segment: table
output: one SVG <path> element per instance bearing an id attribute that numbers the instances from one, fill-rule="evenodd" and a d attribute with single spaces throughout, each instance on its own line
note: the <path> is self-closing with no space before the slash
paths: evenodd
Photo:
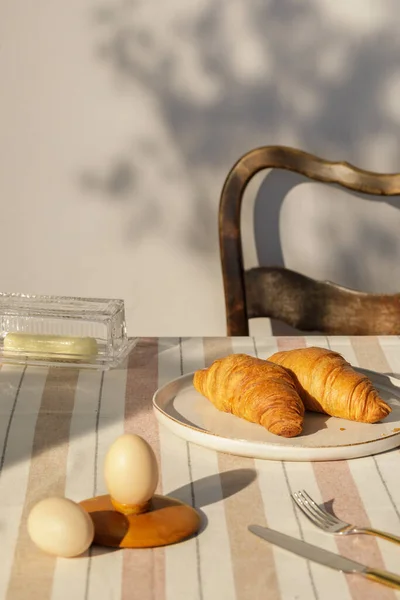
<path id="1" fill-rule="evenodd" d="M 236 351 L 266 357 L 277 350 L 312 345 L 328 346 L 340 352 L 355 365 L 385 373 L 400 374 L 400 337 L 310 337 L 140 339 L 122 367 L 104 372 L 78 369 L 4 366 L 0 369 L 0 597 L 9 600 L 106 600 L 227 600 L 290 599 L 359 600 L 400 598 L 400 594 L 354 575 L 346 576 L 294 556 L 257 539 L 246 531 L 249 523 L 260 523 L 374 566 L 400 572 L 400 547 L 369 537 L 334 538 L 319 531 L 294 508 L 289 492 L 304 488 L 319 502 L 325 501 L 341 517 L 361 525 L 371 525 L 400 535 L 400 499 L 399 450 L 352 461 L 303 463 L 254 460 L 222 454 L 189 444 L 157 425 L 150 402 L 157 386 L 210 363 L 214 358 Z M 141 434 L 154 448 L 160 464 L 159 492 L 169 494 L 200 508 L 205 523 L 199 536 L 172 547 L 144 550 L 114 550 L 92 547 L 86 556 L 74 559 L 57 559 L 35 550 L 27 535 L 25 521 L 33 504 L 50 495 L 64 495 L 76 501 L 106 492 L 102 472 L 104 456 L 110 444 L 124 431 Z"/>

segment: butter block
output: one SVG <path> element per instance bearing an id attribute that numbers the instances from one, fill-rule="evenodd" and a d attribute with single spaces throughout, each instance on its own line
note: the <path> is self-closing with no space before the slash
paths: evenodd
<path id="1" fill-rule="evenodd" d="M 4 339 L 4 353 L 20 353 L 32 355 L 37 355 L 37 358 L 54 357 L 57 355 L 70 355 L 74 357 L 86 357 L 98 355 L 98 346 L 95 338 L 87 337 L 72 337 L 68 336 L 16 333 L 8 333 Z"/>

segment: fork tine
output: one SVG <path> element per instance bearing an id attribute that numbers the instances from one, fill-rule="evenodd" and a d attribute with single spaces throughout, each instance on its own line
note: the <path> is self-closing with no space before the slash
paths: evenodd
<path id="1" fill-rule="evenodd" d="M 299 490 L 298 495 L 299 501 L 299 505 L 302 509 L 304 513 L 307 513 L 314 522 L 320 526 L 326 527 L 332 525 L 324 518 L 323 514 L 322 514 L 315 510 L 312 504 L 307 501 L 303 494 Z"/>
<path id="2" fill-rule="evenodd" d="M 301 496 L 301 492 L 293 492 L 292 497 L 305 516 L 315 525 L 325 530 L 329 528 L 331 525 L 329 522 L 313 510 L 310 504 L 305 502 Z"/>
<path id="3" fill-rule="evenodd" d="M 343 522 L 336 517 L 330 513 L 318 506 L 305 490 L 301 490 L 303 491 L 299 493 L 305 498 L 305 501 L 309 503 L 312 507 L 325 521 L 329 521 L 333 525 L 339 525 Z"/>

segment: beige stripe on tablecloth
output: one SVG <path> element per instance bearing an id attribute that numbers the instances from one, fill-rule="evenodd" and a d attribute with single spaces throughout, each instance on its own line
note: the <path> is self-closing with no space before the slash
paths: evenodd
<path id="1" fill-rule="evenodd" d="M 321 462 L 314 463 L 314 470 L 324 503 L 334 500 L 333 505 L 334 512 L 338 517 L 353 523 L 362 523 L 368 525 L 369 521 L 360 495 L 349 468 L 347 461 L 334 461 L 325 463 Z M 340 553 L 361 563 L 380 568 L 385 568 L 376 539 L 361 536 L 356 540 L 350 537 L 337 537 L 336 542 Z M 358 576 L 348 576 L 348 583 L 354 600 L 372 600 L 377 598 L 377 586 Z M 379 599 L 386 600 L 395 598 L 394 592 L 387 587 L 379 586 Z M 331 510 L 330 504 L 327 509 Z"/>
<path id="2" fill-rule="evenodd" d="M 8 600 L 48 600 L 51 596 L 56 558 L 38 551 L 29 538 L 26 528 L 26 520 L 33 505 L 47 496 L 63 496 L 65 491 L 66 471 L 71 416 L 73 410 L 75 393 L 79 370 L 74 368 L 51 368 L 47 377 L 35 430 L 27 490 L 7 595 Z"/>
<path id="3" fill-rule="evenodd" d="M 131 353 L 129 359 L 126 392 L 125 423 L 125 432 L 138 434 L 148 441 L 152 447 L 160 465 L 160 447 L 158 429 L 152 408 L 152 397 L 157 388 L 158 378 L 158 340 L 153 338 L 141 338 Z M 122 600 L 151 600 L 155 598 L 163 600 L 165 596 L 165 559 L 163 547 L 153 549 L 134 549 L 124 552 L 122 583 Z M 160 468 L 160 479 L 157 491 L 160 493 L 162 489 L 161 474 Z"/>
<path id="4" fill-rule="evenodd" d="M 279 351 L 283 351 L 306 347 L 306 342 L 304 337 L 299 336 L 297 337 L 288 336 L 284 337 L 277 338 L 277 344 Z"/>
<path id="5" fill-rule="evenodd" d="M 389 372 L 391 368 L 387 361 L 386 357 L 377 337 L 373 336 L 366 336 L 361 338 L 353 337 L 350 338 L 351 344 L 356 355 L 357 361 L 360 367 L 384 373 Z"/>
<path id="6" fill-rule="evenodd" d="M 272 600 L 281 598 L 275 568 L 275 564 L 272 550 L 269 544 L 261 543 L 254 535 L 250 535 L 247 531 L 247 526 L 251 523 L 266 525 L 263 502 L 257 479 L 235 495 L 229 495 L 229 490 L 224 490 L 224 482 L 221 478 L 222 493 L 225 498 L 224 503 L 226 520 L 230 543 L 237 600 L 245 600 L 263 597 L 268 589 L 268 598 Z M 230 340 L 225 338 L 204 338 L 205 363 L 208 367 L 215 359 L 232 353 L 232 346 Z M 221 453 L 217 456 L 220 474 L 235 469 L 250 469 L 255 470 L 255 460 Z"/>
<path id="7" fill-rule="evenodd" d="M 324 502 L 334 500 L 334 510 L 336 514 L 353 523 L 360 523 L 369 524 L 368 517 L 360 494 L 351 472 L 347 461 L 335 461 L 326 463 L 314 463 L 314 469 Z M 384 568 L 384 564 L 378 544 L 374 538 L 360 537 L 356 542 L 350 538 L 336 538 L 339 552 L 357 561 L 380 568 Z M 352 338 L 351 342 L 359 364 L 367 368 L 372 366 L 384 370 L 388 364 L 376 338 Z M 377 597 L 377 586 L 360 577 L 348 576 L 348 581 L 352 596 L 356 600 L 371 600 Z M 395 598 L 394 592 L 388 588 L 380 586 L 379 591 L 379 598 L 388 600 Z"/>

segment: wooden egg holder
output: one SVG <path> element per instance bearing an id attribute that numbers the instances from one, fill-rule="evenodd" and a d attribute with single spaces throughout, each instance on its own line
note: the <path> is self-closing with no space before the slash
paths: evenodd
<path id="1" fill-rule="evenodd" d="M 179 542 L 192 536 L 199 530 L 201 522 L 199 513 L 192 507 L 168 496 L 154 495 L 147 503 L 140 505 L 123 505 L 114 501 L 109 494 L 82 500 L 79 504 L 90 514 L 94 524 L 95 533 L 93 543 L 104 546 L 126 548 L 145 548 L 162 546 Z"/>

